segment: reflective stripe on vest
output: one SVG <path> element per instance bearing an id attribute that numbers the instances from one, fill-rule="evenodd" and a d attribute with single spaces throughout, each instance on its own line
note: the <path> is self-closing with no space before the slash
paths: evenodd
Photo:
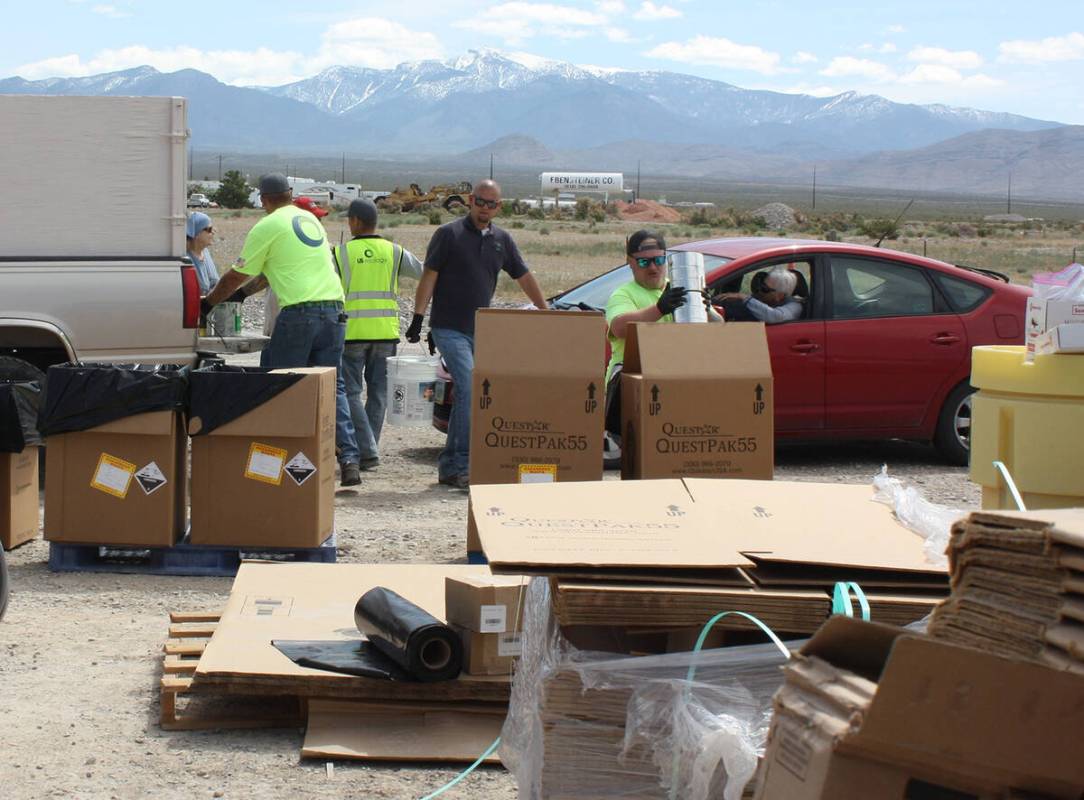
<path id="1" fill-rule="evenodd" d="M 352 240 L 337 247 L 335 253 L 341 276 L 345 294 L 344 310 L 347 317 L 346 340 L 396 340 L 399 336 L 398 305 L 398 275 L 402 259 L 402 247 L 383 239 L 375 237 Z"/>

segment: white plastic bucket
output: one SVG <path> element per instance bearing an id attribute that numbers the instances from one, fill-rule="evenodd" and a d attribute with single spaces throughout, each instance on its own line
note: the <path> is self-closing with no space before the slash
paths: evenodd
<path id="1" fill-rule="evenodd" d="M 700 293 L 705 287 L 705 268 L 703 256 L 700 252 L 678 251 L 671 254 L 670 275 L 671 286 L 685 288 L 687 292 L 686 303 L 673 312 L 673 320 L 678 323 L 704 323 L 708 321 L 707 312 Z"/>
<path id="2" fill-rule="evenodd" d="M 401 355 L 387 358 L 387 423 L 394 425 L 413 427 L 428 427 L 432 424 L 433 402 L 437 368 L 439 361 L 437 357 L 413 355 Z"/>

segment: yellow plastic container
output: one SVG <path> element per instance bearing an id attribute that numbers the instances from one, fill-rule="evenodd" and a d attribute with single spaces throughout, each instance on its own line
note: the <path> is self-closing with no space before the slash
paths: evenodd
<path id="1" fill-rule="evenodd" d="M 982 487 L 982 507 L 986 509 L 1013 509 L 1017 506 L 993 462 L 998 459 L 1006 465 L 1028 509 L 1084 506 L 1084 355 L 1056 354 L 1037 356 L 1033 363 L 1024 363 L 1024 346 L 986 346 L 973 348 L 971 383 L 978 390 L 973 397 L 970 466 L 970 478 Z"/>

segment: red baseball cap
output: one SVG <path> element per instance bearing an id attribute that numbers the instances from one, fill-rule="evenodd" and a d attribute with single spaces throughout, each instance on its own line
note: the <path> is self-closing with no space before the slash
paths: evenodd
<path id="1" fill-rule="evenodd" d="M 293 204 L 300 208 L 308 211 L 313 214 L 318 218 L 326 216 L 329 212 L 328 210 L 320 207 L 311 197 L 306 196 L 302 196 L 294 199 Z"/>

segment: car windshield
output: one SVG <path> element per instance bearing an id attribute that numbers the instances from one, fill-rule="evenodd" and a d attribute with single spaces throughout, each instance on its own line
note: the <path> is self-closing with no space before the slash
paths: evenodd
<path id="1" fill-rule="evenodd" d="M 556 296 L 552 300 L 553 309 L 562 309 L 578 308 L 584 310 L 604 310 L 611 294 L 618 287 L 632 279 L 631 269 L 627 264 L 623 264 L 564 293 Z M 706 273 L 732 260 L 725 257 L 704 255 Z"/>

